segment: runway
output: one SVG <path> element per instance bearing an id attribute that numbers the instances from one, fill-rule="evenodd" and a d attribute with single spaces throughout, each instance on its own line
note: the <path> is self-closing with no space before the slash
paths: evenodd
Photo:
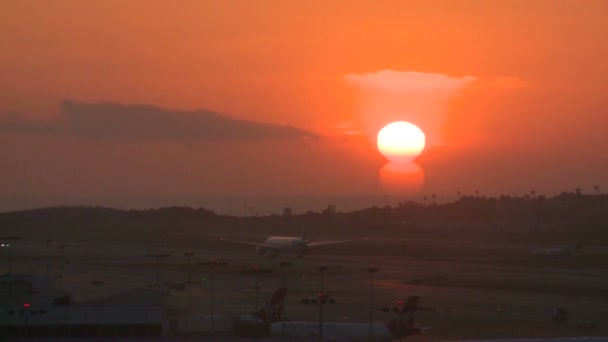
<path id="1" fill-rule="evenodd" d="M 166 244 L 117 243 L 106 241 L 74 241 L 50 244 L 48 251 L 44 240 L 26 239 L 12 243 L 10 254 L 10 268 L 13 273 L 63 275 L 62 287 L 72 291 L 76 300 L 82 301 L 156 283 L 173 287 L 169 299 L 171 314 L 210 313 L 211 277 L 213 277 L 213 313 L 248 313 L 261 305 L 278 286 L 288 286 L 285 315 L 288 320 L 318 321 L 318 304 L 304 304 L 303 300 L 313 298 L 322 290 L 336 299 L 336 303 L 324 306 L 324 321 L 370 322 L 370 293 L 374 295 L 373 312 L 374 322 L 386 322 L 391 316 L 380 309 L 395 306 L 398 300 L 414 294 L 422 297 L 420 305 L 435 309 L 418 312 L 416 320 L 420 326 L 432 327 L 429 332 L 407 338 L 412 341 L 432 341 L 495 338 L 533 337 L 608 336 L 608 268 L 599 267 L 595 260 L 605 260 L 605 252 L 599 248 L 592 254 L 566 259 L 534 259 L 517 243 L 491 243 L 496 252 L 477 257 L 469 252 L 476 245 L 458 244 L 450 249 L 451 253 L 460 250 L 461 254 L 445 255 L 445 241 L 428 239 L 414 240 L 373 239 L 346 247 L 319 247 L 303 258 L 268 258 L 255 255 L 253 248 L 212 241 L 201 242 L 206 248 L 188 248 Z M 568 308 L 571 320 L 565 324 L 554 324 L 550 318 L 556 307 Z M 225 266 L 198 265 L 211 259 L 226 262 Z M 372 264 L 380 270 L 374 276 L 373 289 L 368 268 Z M 254 265 L 269 273 L 251 273 Z M 322 264 L 329 267 L 322 277 L 319 268 Z M 403 250 L 402 255 L 390 255 L 390 250 Z M 408 251 L 406 246 L 416 246 L 417 252 Z M 185 252 L 194 253 L 190 261 Z M 61 252 L 58 245 L 65 245 Z"/>

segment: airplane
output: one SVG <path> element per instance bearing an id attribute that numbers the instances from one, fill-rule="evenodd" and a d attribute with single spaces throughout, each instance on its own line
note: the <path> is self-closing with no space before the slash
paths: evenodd
<path id="1" fill-rule="evenodd" d="M 419 327 L 414 324 L 414 312 L 419 309 L 428 309 L 418 307 L 419 296 L 410 296 L 400 309 L 396 309 L 392 318 L 387 323 L 373 323 L 370 327 L 370 323 L 338 322 L 324 322 L 322 330 L 324 340 L 335 341 L 370 341 L 371 329 L 373 325 L 373 340 L 377 342 L 384 341 L 391 341 L 397 338 L 401 338 L 421 333 L 430 329 L 427 327 Z M 299 322 L 283 321 L 270 324 L 270 334 L 274 337 L 287 337 L 302 338 L 319 337 L 319 322 Z"/>
<path id="2" fill-rule="evenodd" d="M 174 328 L 177 334 L 194 334 L 206 332 L 225 333 L 234 331 L 235 324 L 270 324 L 281 320 L 282 316 L 287 288 L 282 287 L 277 289 L 263 307 L 254 313 L 238 314 L 216 314 L 212 315 L 200 314 L 196 314 L 183 316 L 178 319 Z"/>
<path id="3" fill-rule="evenodd" d="M 9 247 L 12 245 L 8 242 L 10 241 L 21 240 L 24 238 L 17 236 L 0 236 L 0 242 L 1 240 L 0 247 Z"/>
<path id="4" fill-rule="evenodd" d="M 565 257 L 569 257 L 580 253 L 579 251 L 582 244 L 581 242 L 577 242 L 573 247 L 569 248 L 547 248 L 535 249 L 530 251 L 529 255 L 534 256 L 542 256 Z"/>
<path id="5" fill-rule="evenodd" d="M 308 241 L 305 232 L 303 232 L 301 237 L 270 236 L 262 243 L 222 238 L 219 240 L 245 244 L 247 244 L 256 246 L 256 253 L 259 255 L 267 255 L 272 257 L 276 257 L 280 253 L 296 254 L 297 257 L 300 258 L 309 253 L 309 248 L 316 246 L 349 242 L 354 240 L 343 240 L 333 241 L 329 240 L 315 241 Z"/>

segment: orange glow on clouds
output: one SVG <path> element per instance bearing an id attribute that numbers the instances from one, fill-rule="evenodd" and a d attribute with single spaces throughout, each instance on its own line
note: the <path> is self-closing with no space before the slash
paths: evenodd
<path id="1" fill-rule="evenodd" d="M 408 163 L 412 161 L 421 154 L 425 146 L 425 134 L 415 125 L 408 122 L 398 121 L 389 124 L 380 130 L 377 136 L 377 146 L 380 153 L 391 162 L 400 164 L 404 163 Z"/>
<path id="2" fill-rule="evenodd" d="M 437 73 L 426 73 L 405 71 L 383 70 L 374 73 L 346 75 L 346 79 L 348 83 L 354 86 L 356 90 L 356 111 L 361 124 L 367 132 L 376 132 L 388 122 L 397 121 L 405 121 L 415 123 L 420 129 L 426 133 L 426 146 L 431 147 L 443 143 L 442 138 L 447 111 L 447 102 L 456 95 L 466 86 L 474 82 L 476 78 L 472 76 L 454 77 Z"/>
<path id="3" fill-rule="evenodd" d="M 454 130 L 462 127 L 458 120 L 465 122 L 461 116 L 457 120 L 454 116 L 454 103 L 461 103 L 473 99 L 477 102 L 482 101 L 491 93 L 501 94 L 508 90 L 530 88 L 530 83 L 515 77 L 490 77 L 482 78 L 474 76 L 452 76 L 440 73 L 428 73 L 408 71 L 382 70 L 377 72 L 361 74 L 350 74 L 345 76 L 346 82 L 353 87 L 355 100 L 354 109 L 361 130 L 372 136 L 388 122 L 397 121 L 405 121 L 413 123 L 419 127 L 425 134 L 427 149 L 448 144 L 464 145 L 461 139 L 470 137 L 459 135 L 458 139 L 454 140 Z M 490 116 L 492 114 L 480 108 L 473 113 L 464 113 L 465 120 L 476 115 Z"/>

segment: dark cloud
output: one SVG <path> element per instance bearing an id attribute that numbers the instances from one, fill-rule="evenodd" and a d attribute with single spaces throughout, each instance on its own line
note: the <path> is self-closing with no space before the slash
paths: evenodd
<path id="1" fill-rule="evenodd" d="M 204 141 L 219 140 L 251 140 L 285 138 L 316 137 L 313 133 L 287 125 L 281 125 L 237 119 L 209 110 L 184 111 L 170 110 L 148 105 L 125 105 L 113 103 L 87 103 L 71 101 L 64 101 L 61 108 L 60 117 L 50 121 L 39 121 L 29 120 L 20 114 L 10 113 L 0 117 L 0 132 L 29 133 L 49 133 L 73 135 L 86 138 L 126 140 Z"/>
<path id="2" fill-rule="evenodd" d="M 22 114 L 18 113 L 11 112 L 4 115 L 0 115 L 0 133 L 49 133 L 57 131 L 56 127 L 48 122 L 44 121 L 40 121 L 30 120 L 26 119 Z"/>

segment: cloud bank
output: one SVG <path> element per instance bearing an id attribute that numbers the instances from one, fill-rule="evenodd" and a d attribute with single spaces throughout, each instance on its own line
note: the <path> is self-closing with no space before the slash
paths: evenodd
<path id="1" fill-rule="evenodd" d="M 72 101 L 63 101 L 60 114 L 56 119 L 45 121 L 31 120 L 19 113 L 10 113 L 0 116 L 0 132 L 5 133 L 56 134 L 95 139 L 130 140 L 193 141 L 241 140 L 254 140 L 287 138 L 316 137 L 313 133 L 287 125 L 282 125 L 237 119 L 217 112 L 206 110 L 187 111 L 171 110 L 148 105 L 127 105 L 112 103 L 87 103 Z"/>
<path id="2" fill-rule="evenodd" d="M 400 93 L 412 93 L 421 92 L 446 93 L 450 94 L 455 91 L 462 89 L 463 86 L 478 79 L 472 76 L 454 77 L 442 74 L 414 72 L 406 71 L 407 72 L 388 70 L 383 70 L 375 73 L 355 74 L 346 75 L 345 77 L 348 82 L 359 87 L 370 88 L 384 91 Z"/>
<path id="3" fill-rule="evenodd" d="M 457 77 L 438 73 L 427 73 L 407 71 L 382 70 L 377 72 L 361 74 L 350 74 L 345 76 L 346 81 L 357 91 L 357 98 L 356 110 L 359 122 L 373 140 L 377 132 L 388 123 L 401 120 L 410 122 L 421 128 L 427 136 L 427 147 L 444 144 L 444 138 L 448 112 L 448 102 L 459 95 L 486 88 L 512 89 L 525 86 L 525 83 L 516 78 L 502 77 L 483 79 L 471 75 Z"/>

